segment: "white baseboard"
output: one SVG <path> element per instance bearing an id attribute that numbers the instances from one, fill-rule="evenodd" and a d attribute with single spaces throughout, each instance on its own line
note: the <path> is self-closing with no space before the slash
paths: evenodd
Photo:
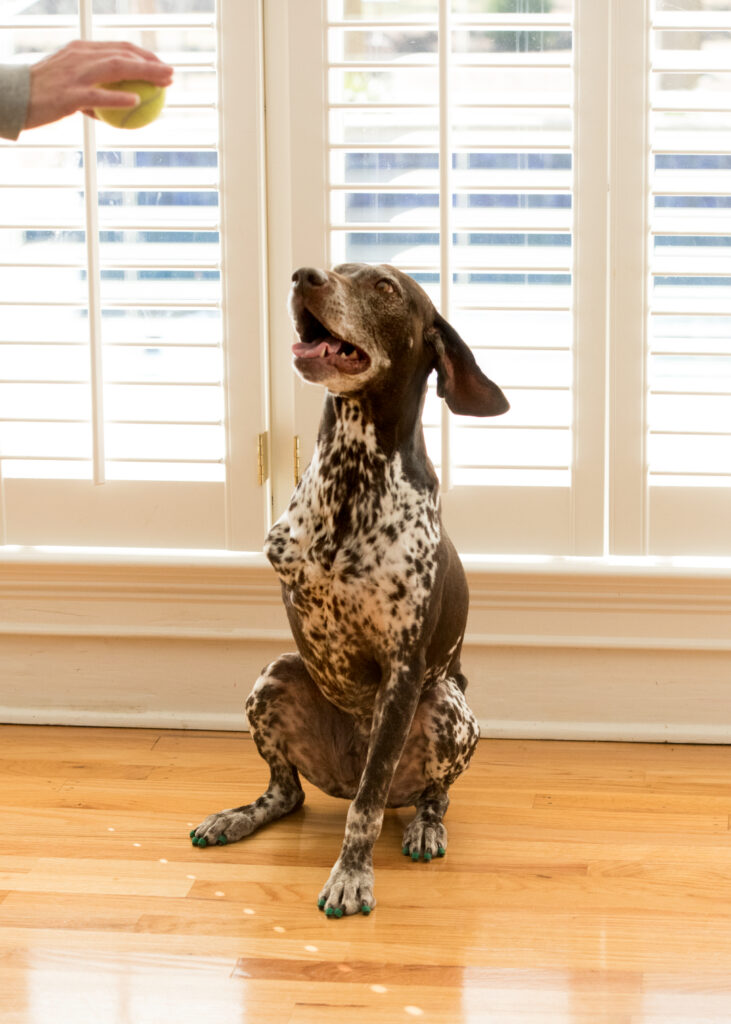
<path id="1" fill-rule="evenodd" d="M 481 737 L 496 739 L 509 739 L 602 742 L 627 742 L 726 745 L 731 741 L 728 724 L 718 725 L 668 725 L 646 722 L 584 722 L 555 721 L 547 722 L 482 720 L 480 724 Z"/>
<path id="2" fill-rule="evenodd" d="M 244 714 L 207 713 L 200 711 L 186 713 L 179 710 L 122 712 L 106 711 L 95 709 L 42 708 L 12 706 L 0 707 L 0 723 L 15 725 L 43 725 L 85 727 L 195 730 L 216 731 L 247 731 L 247 726 Z"/>
<path id="3" fill-rule="evenodd" d="M 621 742 L 726 745 L 730 742 L 728 725 L 674 726 L 643 722 L 522 721 L 479 719 L 480 734 L 483 739 L 506 739 L 552 741 Z M 16 707 L 0 707 L 0 723 L 14 725 L 37 725 L 104 728 L 122 728 L 248 732 L 245 715 L 197 712 L 193 714 L 186 714 L 179 711 L 122 713 L 93 710 L 44 709 Z"/>

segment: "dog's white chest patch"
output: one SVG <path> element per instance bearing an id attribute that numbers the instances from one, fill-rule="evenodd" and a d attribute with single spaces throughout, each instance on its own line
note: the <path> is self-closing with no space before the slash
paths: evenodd
<path id="1" fill-rule="evenodd" d="M 296 614 L 300 652 L 311 675 L 331 702 L 352 713 L 371 714 L 374 690 L 380 683 L 381 665 L 395 662 L 418 641 L 436 576 L 436 553 L 440 538 L 439 514 L 433 493 L 416 489 L 404 475 L 398 454 L 388 461 L 364 431 L 350 431 L 346 443 L 337 434 L 331 446 L 318 450 L 289 507 L 269 533 L 264 550 L 284 584 L 286 599 Z"/>

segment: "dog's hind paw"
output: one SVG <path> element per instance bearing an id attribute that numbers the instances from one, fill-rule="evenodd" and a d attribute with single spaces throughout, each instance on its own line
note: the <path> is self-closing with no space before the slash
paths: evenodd
<path id="1" fill-rule="evenodd" d="M 223 845 L 244 839 L 260 827 L 299 809 L 304 801 L 304 793 L 298 785 L 284 790 L 278 787 L 269 789 L 253 803 L 241 807 L 228 809 L 208 816 L 199 826 L 190 833 L 192 844 L 201 848 L 212 845 Z"/>
<path id="2" fill-rule="evenodd" d="M 402 841 L 402 852 L 404 856 L 410 856 L 413 861 L 417 861 L 422 857 L 427 863 L 435 857 L 445 857 L 447 845 L 447 831 L 443 824 L 430 824 L 417 815 L 405 830 Z"/>
<path id="3" fill-rule="evenodd" d="M 374 877 L 372 869 L 347 870 L 336 864 L 318 899 L 318 908 L 324 911 L 327 916 L 336 918 L 361 913 L 367 916 L 376 905 L 373 889 Z"/>
<path id="4" fill-rule="evenodd" d="M 198 827 L 190 832 L 190 837 L 193 845 L 202 848 L 214 845 L 223 845 L 243 839 L 254 831 L 259 826 L 254 816 L 244 808 L 227 810 L 208 816 Z"/>

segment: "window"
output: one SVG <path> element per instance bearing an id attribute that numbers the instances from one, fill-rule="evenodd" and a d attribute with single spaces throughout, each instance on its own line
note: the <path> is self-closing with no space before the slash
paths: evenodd
<path id="1" fill-rule="evenodd" d="M 233 311 L 222 286 L 223 240 L 219 130 L 219 31 L 214 0 L 149 3 L 144 0 L 32 0 L 18 5 L 1 35 L 5 61 L 37 59 L 75 38 L 126 39 L 152 50 L 177 68 L 163 117 L 145 129 L 125 131 L 79 116 L 21 135 L 19 142 L 3 146 L 2 315 L 0 330 L 0 441 L 8 539 L 16 542 L 91 543 L 221 547 L 226 543 L 227 490 L 232 488 L 228 430 L 230 403 L 244 404 L 227 389 L 225 355 L 235 362 L 237 340 L 229 335 Z M 256 380 L 258 346 L 253 346 L 247 360 Z M 262 405 L 257 396 L 251 406 L 255 417 Z M 253 417 L 248 432 L 255 437 L 258 422 Z M 248 102 L 255 107 L 257 94 L 249 88 Z"/>
<path id="2" fill-rule="evenodd" d="M 133 135 L 70 119 L 2 147 L 4 204 L 0 346 L 0 448 L 8 541 L 258 548 L 268 517 L 281 511 L 292 489 L 295 440 L 305 462 L 313 445 L 322 395 L 292 377 L 286 297 L 293 268 L 352 260 L 393 263 L 418 279 L 512 401 L 510 414 L 488 422 L 452 416 L 430 390 L 424 419 L 428 448 L 442 478 L 444 515 L 461 551 L 519 554 L 718 554 L 731 549 L 731 314 L 730 225 L 731 0 L 271 0 L 241 5 L 229 0 L 27 0 L 3 28 L 4 61 L 46 52 L 80 33 L 138 39 L 178 65 L 165 118 Z M 267 431 L 271 466 L 268 486 L 256 485 L 256 438 Z"/>

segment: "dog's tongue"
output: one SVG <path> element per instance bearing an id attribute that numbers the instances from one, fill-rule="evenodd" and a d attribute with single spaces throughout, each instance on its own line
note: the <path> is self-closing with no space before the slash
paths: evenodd
<path id="1" fill-rule="evenodd" d="M 341 343 L 337 342 L 333 339 L 322 339 L 324 340 L 313 342 L 299 342 L 293 345 L 292 351 L 295 356 L 300 357 L 309 358 L 324 357 L 332 353 L 338 353 Z"/>

